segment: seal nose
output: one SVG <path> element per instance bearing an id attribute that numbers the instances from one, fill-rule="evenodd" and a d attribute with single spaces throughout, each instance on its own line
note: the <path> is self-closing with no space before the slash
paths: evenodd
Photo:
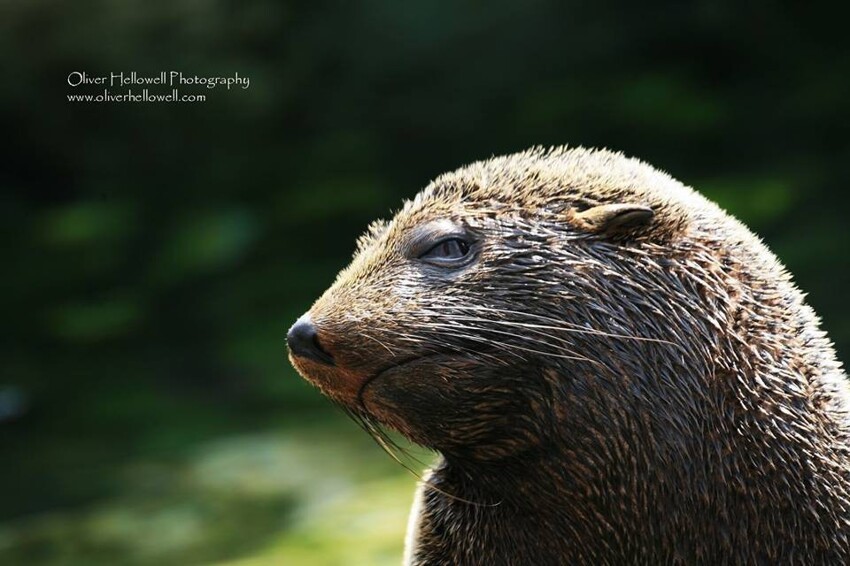
<path id="1" fill-rule="evenodd" d="M 318 332 L 309 315 L 304 313 L 289 330 L 287 334 L 287 343 L 290 350 L 295 356 L 309 359 L 327 365 L 334 365 L 332 356 L 323 349 L 320 344 L 318 338 Z"/>

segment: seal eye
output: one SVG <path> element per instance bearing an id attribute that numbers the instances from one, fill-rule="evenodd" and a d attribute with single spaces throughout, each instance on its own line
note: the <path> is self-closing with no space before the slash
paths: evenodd
<path id="1" fill-rule="evenodd" d="M 450 264 L 455 263 L 466 258 L 470 251 L 470 244 L 459 238 L 450 238 L 439 242 L 418 257 L 421 259 L 436 264 Z"/>

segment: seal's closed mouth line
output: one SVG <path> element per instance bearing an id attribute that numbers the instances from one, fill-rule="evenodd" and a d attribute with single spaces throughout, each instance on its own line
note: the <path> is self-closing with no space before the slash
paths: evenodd
<path id="1" fill-rule="evenodd" d="M 425 355 L 420 356 L 416 356 L 404 359 L 398 362 L 383 368 L 375 372 L 364 380 L 359 387 L 357 395 L 357 401 L 360 406 L 365 408 L 362 397 L 363 394 L 368 385 L 387 372 L 409 364 L 416 361 L 428 358 L 434 356 Z"/>

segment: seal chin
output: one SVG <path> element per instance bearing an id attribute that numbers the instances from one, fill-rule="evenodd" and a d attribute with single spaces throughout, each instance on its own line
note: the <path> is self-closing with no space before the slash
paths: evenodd
<path id="1" fill-rule="evenodd" d="M 451 401 L 472 380 L 463 378 L 464 372 L 468 372 L 475 362 L 466 355 L 451 353 L 431 353 L 402 360 L 373 374 L 362 386 L 359 394 L 360 408 L 388 423 L 398 421 L 401 415 L 419 411 L 428 411 Z"/>

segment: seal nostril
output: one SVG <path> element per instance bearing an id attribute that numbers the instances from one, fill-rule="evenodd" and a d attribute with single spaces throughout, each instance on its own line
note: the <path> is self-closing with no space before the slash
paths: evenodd
<path id="1" fill-rule="evenodd" d="M 318 331 L 309 316 L 306 314 L 297 320 L 287 333 L 287 343 L 289 348 L 293 355 L 313 360 L 328 365 L 334 365 L 333 358 L 320 344 L 318 335 Z"/>
<path id="2" fill-rule="evenodd" d="M 322 348 L 317 332 L 313 337 L 313 345 L 314 349 L 330 359 L 332 356 L 324 350 L 323 346 Z"/>

